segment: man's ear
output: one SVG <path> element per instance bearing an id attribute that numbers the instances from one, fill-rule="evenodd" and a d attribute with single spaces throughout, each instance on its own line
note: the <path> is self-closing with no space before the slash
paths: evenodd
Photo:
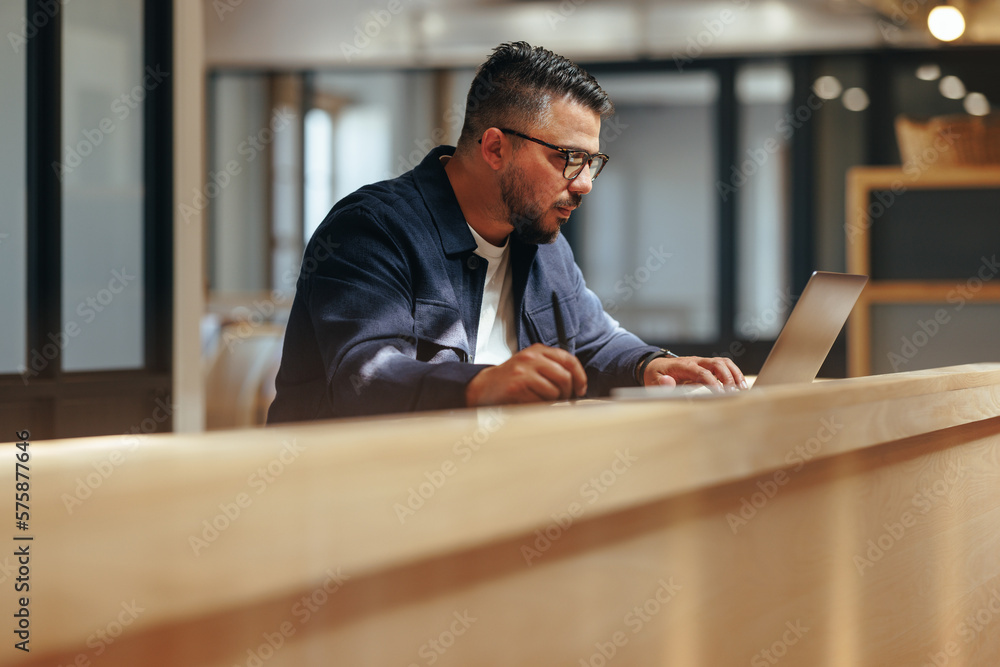
<path id="1" fill-rule="evenodd" d="M 505 141 L 503 133 L 497 128 L 491 127 L 484 132 L 480 142 L 480 154 L 482 158 L 493 170 L 498 171 L 502 168 L 506 160 L 510 158 L 511 148 L 509 143 Z"/>

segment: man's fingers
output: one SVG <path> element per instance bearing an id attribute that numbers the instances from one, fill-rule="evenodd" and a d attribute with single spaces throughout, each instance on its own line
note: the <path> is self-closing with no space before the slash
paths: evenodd
<path id="1" fill-rule="evenodd" d="M 729 368 L 735 382 L 740 388 L 745 389 L 748 387 L 745 377 L 739 368 L 731 358 L 723 358 L 723 360 Z"/>
<path id="2" fill-rule="evenodd" d="M 673 387 L 677 385 L 677 383 L 675 379 L 669 375 L 663 374 L 657 374 L 654 380 L 655 384 L 659 386 Z"/>
<path id="3" fill-rule="evenodd" d="M 566 394 L 560 398 L 582 397 L 587 391 L 587 378 L 585 370 L 577 357 L 564 350 L 537 344 L 539 353 L 568 374 L 557 373 L 549 366 L 542 367 L 555 375 L 550 375 L 543 370 L 544 375 L 555 381 L 558 377 L 560 387 L 566 390 Z M 562 380 L 568 377 L 569 385 L 563 384 Z"/>
<path id="4" fill-rule="evenodd" d="M 544 396 L 548 400 L 555 400 L 572 398 L 574 387 L 572 374 L 561 364 L 547 357 L 536 362 L 533 370 L 537 375 L 537 381 L 547 383 L 556 394 Z"/>
<path id="5" fill-rule="evenodd" d="M 587 389 L 587 377 L 582 365 L 576 357 L 562 349 L 549 347 L 542 344 L 535 344 L 516 353 L 504 363 L 485 369 L 471 379 L 465 393 L 467 405 L 522 403 L 563 400 L 584 395 Z"/>
<path id="6" fill-rule="evenodd" d="M 697 357 L 681 358 L 676 364 L 676 368 L 671 370 L 669 374 L 682 383 L 689 383 L 704 384 L 710 386 L 720 384 L 721 381 L 712 370 L 703 364 L 709 360 Z"/>
<path id="7" fill-rule="evenodd" d="M 698 368 L 698 383 L 703 384 L 707 386 L 714 391 L 720 393 L 725 391 L 724 380 L 718 377 L 718 375 L 709 368 L 699 365 Z"/>
<path id="8" fill-rule="evenodd" d="M 722 358 L 703 359 L 704 367 L 720 382 L 726 387 L 733 389 L 737 388 L 737 383 L 729 367 Z"/>
<path id="9" fill-rule="evenodd" d="M 510 389 L 518 402 L 547 401 L 562 400 L 584 395 L 586 391 L 586 375 L 578 359 L 567 351 L 539 344 L 535 344 L 517 353 L 502 365 L 510 369 L 517 383 Z"/>
<path id="10" fill-rule="evenodd" d="M 554 401 L 565 398 L 564 390 L 557 384 L 539 373 L 533 373 L 530 377 L 526 379 L 522 387 L 522 391 L 518 393 L 518 402 L 525 403 L 529 403 L 543 401 Z"/>
<path id="11" fill-rule="evenodd" d="M 692 357 L 684 357 L 676 359 L 672 359 L 661 367 L 656 369 L 657 376 L 654 381 L 658 384 L 669 384 L 661 379 L 666 376 L 672 377 L 678 384 L 692 383 L 706 385 L 715 392 L 733 391 L 739 388 L 746 388 L 745 379 L 734 362 L 727 358 L 719 357 L 712 358 Z"/>

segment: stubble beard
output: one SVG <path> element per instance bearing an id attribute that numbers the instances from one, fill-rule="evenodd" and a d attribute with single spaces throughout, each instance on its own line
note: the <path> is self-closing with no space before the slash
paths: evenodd
<path id="1" fill-rule="evenodd" d="M 541 219 L 549 211 L 533 200 L 531 187 L 520 168 L 512 165 L 500 176 L 500 192 L 505 216 L 514 229 L 513 233 L 524 243 L 537 245 L 554 243 L 560 232 L 559 227 L 553 230 L 547 230 L 542 227 Z M 553 206 L 578 207 L 583 196 L 575 193 L 570 201 L 560 201 Z M 567 218 L 560 221 L 560 226 L 566 222 Z"/>

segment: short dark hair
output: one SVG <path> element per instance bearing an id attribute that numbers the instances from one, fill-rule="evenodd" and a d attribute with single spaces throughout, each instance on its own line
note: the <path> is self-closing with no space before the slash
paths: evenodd
<path id="1" fill-rule="evenodd" d="M 494 49 L 492 54 L 478 69 L 468 92 L 463 128 L 459 140 L 459 145 L 475 143 L 489 127 L 509 128 L 524 131 L 539 123 L 544 124 L 552 101 L 568 94 L 571 99 L 594 111 L 603 119 L 614 114 L 614 106 L 607 94 L 592 76 L 575 63 L 542 47 L 534 47 L 523 41 L 500 44 Z"/>

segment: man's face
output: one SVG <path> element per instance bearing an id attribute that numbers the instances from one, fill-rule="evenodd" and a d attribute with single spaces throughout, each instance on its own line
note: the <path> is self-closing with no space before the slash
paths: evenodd
<path id="1" fill-rule="evenodd" d="M 501 197 L 510 223 L 514 226 L 514 233 L 527 243 L 551 243 L 557 238 L 561 225 L 568 221 L 571 212 L 581 204 L 582 196 L 590 191 L 592 186 L 590 169 L 586 166 L 582 173 L 572 181 L 565 178 L 563 172 L 566 161 L 563 153 L 528 140 L 510 137 L 522 143 L 500 176 Z M 550 104 L 550 123 L 546 127 L 526 128 L 511 128 L 560 147 L 596 153 L 599 149 L 600 115 L 577 103 L 563 98 Z"/>

